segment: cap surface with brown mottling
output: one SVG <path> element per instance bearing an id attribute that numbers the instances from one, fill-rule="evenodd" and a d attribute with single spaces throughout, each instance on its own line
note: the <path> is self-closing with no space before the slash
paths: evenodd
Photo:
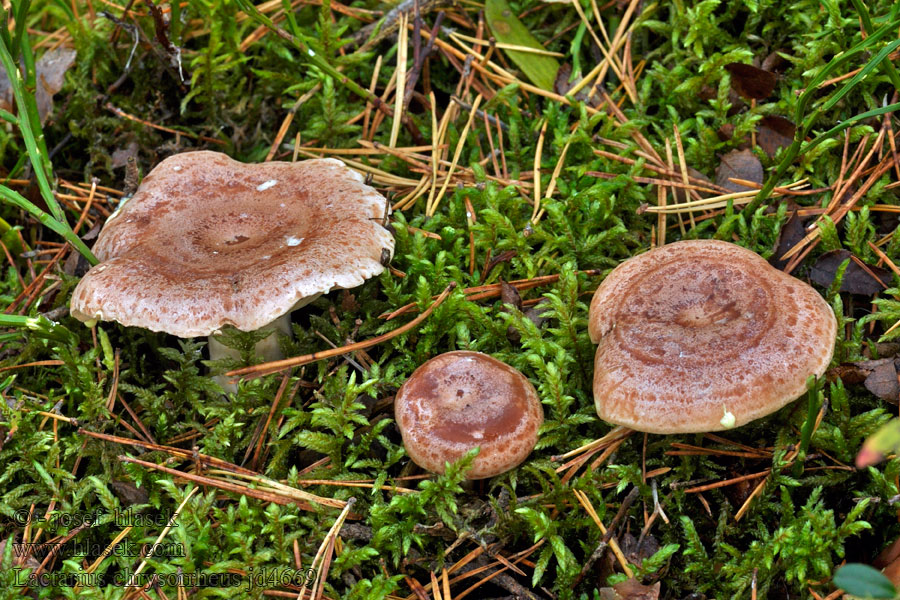
<path id="1" fill-rule="evenodd" d="M 386 199 L 363 182 L 363 177 L 335 159 L 243 164 L 217 152 L 202 151 L 177 154 L 162 161 L 146 176 L 135 195 L 108 219 L 93 249 L 101 263 L 93 267 L 77 285 L 71 301 L 71 314 L 82 320 L 108 320 L 184 337 L 208 335 L 228 324 L 245 331 L 257 330 L 292 309 L 302 299 L 337 288 L 352 288 L 383 271 L 382 252 L 393 253 L 394 239 L 380 223 L 388 208 Z"/>
<path id="2" fill-rule="evenodd" d="M 606 421 L 646 432 L 661 433 L 705 432 L 726 429 L 723 418 L 726 411 L 734 415 L 734 427 L 772 413 L 805 393 L 808 375 L 822 376 L 833 354 L 837 324 L 832 309 L 811 286 L 770 266 L 758 255 L 734 244 L 712 240 L 675 242 L 625 261 L 610 273 L 597 290 L 590 306 L 589 330 L 592 341 L 599 344 L 595 359 L 594 394 L 597 413 Z"/>
<path id="3" fill-rule="evenodd" d="M 467 479 L 480 479 L 494 476 L 518 466 L 533 450 L 543 418 L 543 410 L 535 389 L 522 373 L 510 366 L 485 354 L 466 351 L 455 351 L 439 355 L 420 366 L 401 387 L 395 398 L 395 415 L 407 453 L 416 464 L 431 472 L 444 473 L 445 462 L 454 462 L 477 445 L 480 451 L 467 475 Z"/>

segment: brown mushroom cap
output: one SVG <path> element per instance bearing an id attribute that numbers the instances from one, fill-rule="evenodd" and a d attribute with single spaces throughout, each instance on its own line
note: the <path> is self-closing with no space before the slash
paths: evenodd
<path id="1" fill-rule="evenodd" d="M 598 414 L 603 420 L 642 431 L 657 433 L 708 432 L 741 425 L 774 412 L 804 393 L 808 375 L 821 376 L 829 365 L 835 345 L 836 320 L 830 307 L 811 286 L 774 268 L 755 253 L 730 243 L 712 240 L 676 242 L 625 261 L 610 273 L 595 293 L 590 307 L 589 330 L 592 341 L 599 344 L 595 358 L 594 395 Z M 734 423 L 722 422 L 725 410 L 734 415 Z"/>
<path id="2" fill-rule="evenodd" d="M 518 466 L 534 448 L 543 419 L 543 410 L 535 389 L 522 373 L 510 366 L 485 354 L 466 351 L 455 351 L 442 354 L 421 365 L 400 388 L 395 399 L 395 415 L 407 453 L 416 464 L 431 472 L 444 473 L 445 462 L 453 462 L 478 445 L 480 451 L 467 475 L 467 479 L 480 479 L 494 476 Z"/>
<path id="3" fill-rule="evenodd" d="M 82 320 L 108 320 L 183 337 L 208 335 L 228 324 L 246 332 L 259 329 L 292 309 L 302 299 L 337 288 L 352 288 L 383 271 L 382 252 L 393 253 L 394 239 L 380 223 L 388 209 L 386 199 L 363 182 L 363 177 L 336 159 L 243 164 L 217 152 L 200 151 L 179 154 L 163 160 L 146 176 L 135 195 L 107 221 L 93 250 L 102 262 L 89 271 L 74 290 L 70 313 Z"/>

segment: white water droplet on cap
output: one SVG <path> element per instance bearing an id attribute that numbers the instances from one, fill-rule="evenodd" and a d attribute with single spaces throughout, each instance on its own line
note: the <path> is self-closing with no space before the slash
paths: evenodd
<path id="1" fill-rule="evenodd" d="M 276 180 L 269 180 L 257 186 L 256 189 L 258 191 L 263 191 L 268 189 L 276 185 L 279 182 Z"/>

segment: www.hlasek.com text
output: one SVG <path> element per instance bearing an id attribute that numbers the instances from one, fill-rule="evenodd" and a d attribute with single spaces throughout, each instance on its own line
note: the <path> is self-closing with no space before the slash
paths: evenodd
<path id="1" fill-rule="evenodd" d="M 161 542 L 153 544 L 147 543 L 139 544 L 125 538 L 111 548 L 104 544 L 74 540 L 62 544 L 53 542 L 31 543 L 13 543 L 13 554 L 18 558 L 32 556 L 41 561 L 50 555 L 59 555 L 64 558 L 97 558 L 103 556 L 132 557 L 140 557 L 147 556 L 152 551 L 152 555 L 157 558 L 163 557 L 170 558 L 183 557 L 187 556 L 184 544 L 179 542 Z"/>

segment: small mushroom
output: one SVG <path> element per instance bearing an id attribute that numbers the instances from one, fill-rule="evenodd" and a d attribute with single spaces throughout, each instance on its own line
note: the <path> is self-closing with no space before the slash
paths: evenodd
<path id="1" fill-rule="evenodd" d="M 591 303 L 589 321 L 590 339 L 599 344 L 595 358 L 594 395 L 597 412 L 603 420 L 642 431 L 656 433 L 709 432 L 741 425 L 774 412 L 804 393 L 808 375 L 822 376 L 829 364 L 834 350 L 837 324 L 831 308 L 811 286 L 774 268 L 755 253 L 730 243 L 712 240 L 676 242 L 629 259 L 614 269 L 598 288 Z"/>
<path id="2" fill-rule="evenodd" d="M 289 333 L 289 312 L 333 289 L 354 287 L 383 271 L 382 253 L 393 253 L 394 239 L 380 221 L 389 209 L 385 198 L 363 182 L 363 177 L 336 159 L 242 164 L 219 152 L 199 151 L 174 155 L 159 163 L 145 178 L 136 193 L 107 220 L 92 251 L 100 260 L 75 287 L 71 303 L 71 314 L 82 321 L 106 320 L 183 337 L 210 336 L 211 359 L 227 355 L 228 350 L 212 337 L 228 324 L 246 332 L 266 328 Z M 272 335 L 256 348 L 268 360 L 280 358 L 277 342 Z"/>
<path id="3" fill-rule="evenodd" d="M 480 451 L 467 475 L 467 479 L 481 479 L 498 475 L 519 465 L 533 450 L 543 418 L 543 410 L 535 389 L 522 373 L 510 366 L 485 354 L 467 351 L 455 351 L 439 355 L 420 366 L 401 387 L 395 398 L 395 415 L 407 453 L 416 464 L 431 472 L 443 473 L 447 462 L 454 462 L 474 447 L 479 447 Z"/>

